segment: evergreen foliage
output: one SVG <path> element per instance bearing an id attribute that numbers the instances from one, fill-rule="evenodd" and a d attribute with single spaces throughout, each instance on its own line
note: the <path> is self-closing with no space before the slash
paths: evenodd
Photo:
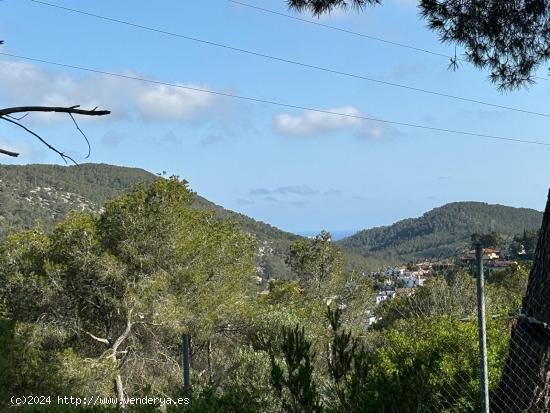
<path id="1" fill-rule="evenodd" d="M 173 179 L 158 180 L 148 187 L 138 186 L 131 192 L 108 202 L 99 217 L 89 213 L 72 213 L 49 234 L 34 230 L 8 235 L 0 245 L 0 300 L 4 321 L 2 338 L 9 341 L 8 352 L 2 354 L 2 363 L 8 363 L 7 375 L 11 380 L 4 389 L 9 394 L 91 394 L 108 397 L 115 386 L 119 398 L 128 393 L 162 394 L 179 388 L 180 376 L 178 338 L 185 330 L 199 343 L 211 340 L 220 328 L 229 324 L 236 314 L 242 313 L 253 291 L 253 270 L 254 240 L 229 222 L 213 220 L 211 214 L 192 208 L 193 196 L 185 184 Z"/>
<path id="2" fill-rule="evenodd" d="M 411 259 L 458 256 L 468 249 L 471 243 L 471 234 L 478 233 L 487 234 L 490 230 L 504 237 L 511 237 L 526 231 L 535 231 L 539 229 L 542 221 L 542 213 L 536 210 L 495 205 L 478 202 L 455 202 L 432 210 L 417 218 L 406 219 L 389 226 L 373 228 L 361 231 L 335 243 L 366 256 L 384 257 L 395 262 L 405 262 Z"/>
<path id="3" fill-rule="evenodd" d="M 311 349 L 311 345 L 306 338 L 304 328 L 297 325 L 292 329 L 284 328 L 282 332 L 282 344 L 281 349 L 284 361 L 284 368 L 283 370 L 273 356 L 272 361 L 272 379 L 273 385 L 282 399 L 284 411 L 291 413 L 316 413 L 321 411 L 321 407 L 319 401 L 319 395 L 313 377 L 313 365 L 312 360 L 316 357 Z"/>
<path id="4" fill-rule="evenodd" d="M 453 0 L 419 0 L 418 5 L 421 16 L 425 19 L 429 28 L 438 34 L 442 42 L 451 42 L 465 50 L 462 59 L 456 56 L 450 58 L 449 68 L 455 69 L 459 68 L 461 60 L 467 61 L 481 69 L 488 69 L 490 73 L 489 78 L 500 89 L 507 90 L 529 85 L 534 82 L 536 70 L 550 58 L 550 14 L 548 3 L 543 0 L 531 0 L 521 1 L 509 0 L 473 1 Z M 286 0 L 289 7 L 300 11 L 306 10 L 319 17 L 323 14 L 328 14 L 339 8 L 353 8 L 361 10 L 369 6 L 381 4 L 382 0 Z"/>
<path id="5" fill-rule="evenodd" d="M 419 412 L 479 412 L 478 369 L 475 288 L 472 276 L 455 269 L 444 276 L 433 276 L 411 296 L 401 295 L 376 307 L 377 324 L 365 329 L 366 310 L 374 310 L 373 285 L 361 272 L 346 269 L 346 256 L 326 231 L 311 239 L 298 238 L 288 243 L 285 255 L 293 279 L 271 279 L 268 290 L 260 292 L 253 286 L 258 238 L 250 235 L 234 220 L 221 220 L 211 208 L 196 208 L 197 197 L 183 180 L 154 178 L 149 184 L 139 184 L 92 211 L 72 211 L 48 232 L 37 227 L 7 234 L 0 243 L 0 408 L 6 410 L 10 394 L 111 396 L 181 396 L 181 332 L 191 334 L 192 405 L 165 409 L 169 412 Z M 491 389 L 498 381 L 507 351 L 511 317 L 519 312 L 529 270 L 527 260 L 506 270 L 488 273 L 486 291 L 488 320 L 489 374 Z M 513 238 L 524 250 L 530 250 L 535 235 L 527 231 Z M 69 408 L 73 411 L 114 412 L 115 407 Z M 499 235 L 478 231 L 488 244 L 498 244 Z M 29 408 L 21 411 L 69 411 L 58 405 L 43 409 Z M 127 406 L 127 412 L 149 412 L 154 408 Z"/>
<path id="6" fill-rule="evenodd" d="M 39 165 L 0 165 L 0 239 L 11 231 L 31 229 L 38 224 L 48 232 L 52 230 L 55 224 L 61 222 L 71 210 L 99 213 L 103 205 L 106 201 L 129 191 L 138 183 L 148 185 L 161 178 L 142 169 L 122 167 L 104 164 L 84 164 L 77 166 Z M 290 242 L 301 238 L 299 236 L 282 231 L 266 223 L 260 222 L 241 214 L 227 210 L 194 193 L 193 208 L 204 211 L 212 211 L 218 220 L 230 220 L 237 223 L 244 231 L 255 236 L 259 244 L 265 247 L 265 254 L 256 256 L 256 263 L 262 270 L 263 277 L 267 279 L 276 274 L 278 278 L 291 278 L 290 269 L 285 263 L 286 251 Z"/>
<path id="7" fill-rule="evenodd" d="M 331 377 L 335 384 L 339 384 L 349 371 L 350 371 L 358 343 L 352 336 L 351 331 L 347 331 L 342 328 L 341 317 L 341 310 L 337 308 L 333 310 L 329 305 L 327 309 L 326 317 L 330 325 L 332 336 L 332 342 L 329 347 L 328 368 Z"/>

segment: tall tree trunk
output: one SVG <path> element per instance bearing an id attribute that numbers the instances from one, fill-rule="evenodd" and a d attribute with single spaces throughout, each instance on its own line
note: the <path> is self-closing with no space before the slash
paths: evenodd
<path id="1" fill-rule="evenodd" d="M 550 328 L 550 262 L 550 193 L 549 195 L 535 254 L 533 266 L 529 278 L 527 290 L 522 307 L 522 315 L 512 328 L 508 358 L 498 387 L 491 400 L 491 411 L 497 413 L 515 413 L 520 412 L 541 413 L 550 411 Z"/>
<path id="2" fill-rule="evenodd" d="M 117 403 L 120 408 L 125 408 L 125 400 L 124 389 L 122 381 L 121 375 L 117 373 L 115 377 L 115 389 L 117 396 Z"/>

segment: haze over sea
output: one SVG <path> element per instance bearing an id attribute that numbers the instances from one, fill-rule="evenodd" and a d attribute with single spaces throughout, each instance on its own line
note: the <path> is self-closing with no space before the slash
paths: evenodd
<path id="1" fill-rule="evenodd" d="M 335 241 L 342 239 L 351 235 L 352 235 L 358 231 L 356 230 L 333 230 L 335 231 L 328 230 L 332 236 L 332 239 Z M 316 235 L 318 235 L 321 230 L 317 230 L 319 231 L 296 231 L 295 233 L 302 236 L 307 237 L 312 237 Z"/>

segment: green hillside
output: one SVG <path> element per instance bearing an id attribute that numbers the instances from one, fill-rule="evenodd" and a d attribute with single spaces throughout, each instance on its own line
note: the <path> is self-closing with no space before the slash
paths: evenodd
<path id="1" fill-rule="evenodd" d="M 407 219 L 388 226 L 364 230 L 337 242 L 344 252 L 348 268 L 372 269 L 391 262 L 400 263 L 413 258 L 453 256 L 459 254 L 467 247 L 470 236 L 473 232 L 486 232 L 492 229 L 505 235 L 515 235 L 526 229 L 539 229 L 543 214 L 535 210 L 474 202 L 459 202 L 446 205 L 428 212 L 419 218 Z M 12 165 L 0 165 L 0 238 L 11 230 L 27 229 L 39 223 L 49 230 L 72 209 L 99 212 L 104 202 L 131 188 L 138 182 L 150 183 L 159 177 L 142 169 L 122 167 L 104 164 L 84 164 L 79 166 L 37 165 L 16 166 Z M 289 278 L 290 271 L 284 260 L 290 242 L 300 237 L 235 212 L 227 210 L 197 195 L 195 205 L 198 209 L 214 211 L 217 218 L 234 220 L 245 231 L 255 235 L 259 242 L 257 262 L 264 272 L 265 277 Z"/>
<path id="2" fill-rule="evenodd" d="M 137 182 L 151 183 L 157 176 L 140 169 L 119 167 L 103 164 L 84 164 L 80 166 L 34 165 L 19 166 L 11 165 L 0 165 L 0 237 L 10 230 L 27 229 L 39 221 L 45 228 L 50 229 L 54 223 L 59 222 L 70 209 L 93 211 L 98 211 L 105 201 L 132 187 Z"/>
<path id="3" fill-rule="evenodd" d="M 142 169 L 122 167 L 104 164 L 83 164 L 78 166 L 40 165 L 17 166 L 13 165 L 0 165 L 0 239 L 10 230 L 28 229 L 39 222 L 48 231 L 72 209 L 99 212 L 104 202 L 130 189 L 138 182 L 150 183 L 159 177 Z M 221 219 L 230 219 L 238 223 L 244 231 L 254 234 L 259 241 L 261 249 L 258 256 L 258 264 L 265 269 L 265 276 L 290 277 L 290 271 L 283 260 L 289 243 L 299 237 L 235 212 L 227 210 L 197 195 L 195 205 L 198 209 L 214 211 L 216 216 Z"/>
<path id="4" fill-rule="evenodd" d="M 228 219 L 238 223 L 241 228 L 247 232 L 255 235 L 259 242 L 259 249 L 257 258 L 258 266 L 263 269 L 263 277 L 292 278 L 290 269 L 285 262 L 285 258 L 290 242 L 301 238 L 300 236 L 280 230 L 272 225 L 259 221 L 257 221 L 245 215 L 225 209 L 202 197 L 197 196 L 194 206 L 202 210 L 209 210 L 214 211 L 216 217 L 220 219 Z"/>
<path id="5" fill-rule="evenodd" d="M 434 209 L 417 218 L 406 219 L 389 226 L 379 227 L 361 231 L 340 241 L 339 245 L 368 257 L 376 257 L 394 261 L 403 261 L 416 258 L 441 257 L 453 256 L 462 253 L 469 244 L 471 234 L 476 232 L 485 233 L 493 230 L 506 236 L 512 236 L 527 230 L 539 229 L 542 221 L 542 213 L 533 209 L 519 208 L 476 202 L 455 202 Z"/>

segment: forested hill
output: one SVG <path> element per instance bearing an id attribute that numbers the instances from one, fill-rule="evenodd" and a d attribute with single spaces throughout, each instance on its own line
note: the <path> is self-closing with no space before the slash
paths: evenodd
<path id="1" fill-rule="evenodd" d="M 417 257 L 445 257 L 459 254 L 466 248 L 472 232 L 487 232 L 492 229 L 504 235 L 515 235 L 526 229 L 539 229 L 543 213 L 534 210 L 475 202 L 459 202 L 446 205 L 428 212 L 419 218 L 407 219 L 389 226 L 370 229 L 359 232 L 338 242 L 343 249 L 350 267 L 369 267 L 381 265 L 387 262 L 401 263 L 406 260 Z M 122 167 L 104 164 L 84 164 L 79 166 L 35 165 L 18 166 L 10 165 L 0 165 L 0 239 L 10 230 L 28 229 L 39 221 L 48 231 L 57 222 L 61 221 L 70 209 L 94 211 L 99 211 L 104 202 L 130 189 L 138 182 L 150 183 L 159 177 L 142 169 Z M 245 231 L 254 234 L 260 242 L 258 263 L 265 271 L 264 276 L 290 277 L 290 270 L 283 260 L 290 242 L 300 237 L 235 212 L 227 210 L 197 195 L 195 208 L 214 210 L 218 218 L 235 220 Z"/>
<path id="2" fill-rule="evenodd" d="M 150 183 L 159 177 L 142 169 L 122 167 L 104 164 L 83 164 L 78 166 L 40 165 L 0 165 L 0 239 L 10 230 L 28 229 L 39 222 L 48 230 L 56 223 L 62 220 L 70 210 L 99 211 L 104 202 L 130 189 L 138 182 Z M 217 217 L 234 220 L 247 232 L 254 234 L 264 247 L 259 258 L 261 264 L 266 267 L 270 275 L 276 272 L 281 277 L 289 276 L 289 271 L 283 260 L 289 242 L 299 237 L 235 212 L 227 210 L 197 195 L 195 208 L 214 210 Z"/>
<path id="3" fill-rule="evenodd" d="M 355 251 L 363 255 L 381 258 L 403 260 L 426 257 L 445 257 L 460 254 L 468 247 L 471 234 L 476 232 L 483 233 L 494 231 L 507 236 L 515 235 L 527 230 L 539 229 L 542 221 L 542 212 L 531 209 L 510 207 L 501 205 L 494 205 L 478 202 L 455 202 L 434 209 L 417 218 L 403 220 L 389 226 L 378 227 L 361 231 L 338 242 L 341 246 Z"/>
<path id="4" fill-rule="evenodd" d="M 29 228 L 38 221 L 47 229 L 51 228 L 53 224 L 63 219 L 68 211 L 72 209 L 90 211 L 98 211 L 106 201 L 127 190 L 138 182 L 150 183 L 157 177 L 146 171 L 134 168 L 126 168 L 102 164 L 84 164 L 79 166 L 36 165 L 17 166 L 13 165 L 0 165 L 0 237 L 12 228 L 16 230 Z"/>

